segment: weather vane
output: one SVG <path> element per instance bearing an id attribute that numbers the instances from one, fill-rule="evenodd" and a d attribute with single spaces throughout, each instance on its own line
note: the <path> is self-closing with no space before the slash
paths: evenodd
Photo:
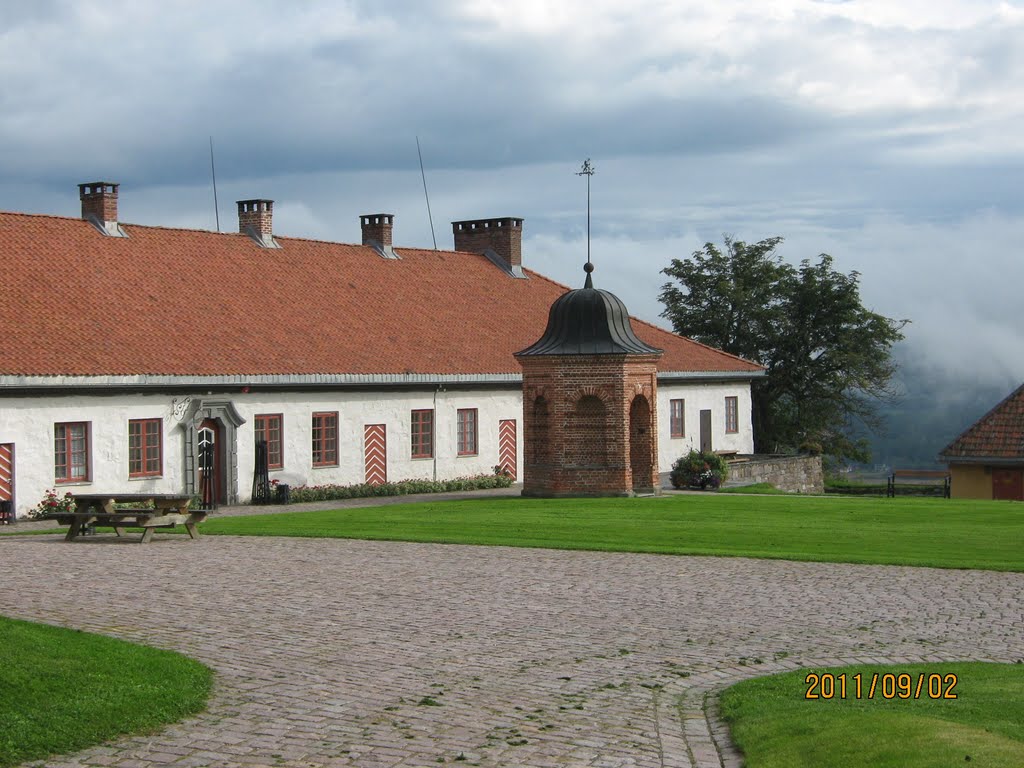
<path id="1" fill-rule="evenodd" d="M 587 261 L 584 269 L 587 274 L 586 283 L 586 287 L 592 287 L 591 274 L 594 268 L 591 262 L 590 245 L 590 177 L 594 175 L 595 170 L 589 157 L 584 162 L 580 171 L 575 175 L 587 177 Z"/>

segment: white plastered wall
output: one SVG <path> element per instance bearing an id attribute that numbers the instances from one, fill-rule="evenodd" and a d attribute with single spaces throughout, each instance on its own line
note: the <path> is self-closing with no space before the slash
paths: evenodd
<path id="1" fill-rule="evenodd" d="M 171 416 L 170 407 L 173 396 L 149 395 L 120 395 L 100 396 L 71 395 L 1 399 L 0 404 L 0 443 L 14 443 L 14 490 L 16 513 L 21 517 L 38 504 L 47 489 L 55 488 L 59 491 L 140 493 L 179 492 L 184 488 L 183 436 L 181 430 Z M 54 424 L 70 422 L 88 422 L 89 481 L 56 484 L 54 480 Z M 128 420 L 163 418 L 163 471 L 159 477 L 129 478 L 127 463 Z"/>
<path id="2" fill-rule="evenodd" d="M 749 383 L 745 381 L 713 383 L 669 383 L 661 381 L 658 386 L 658 397 L 659 467 L 662 472 L 670 471 L 675 460 L 693 450 L 700 450 L 700 410 L 711 410 L 712 449 L 719 452 L 753 453 L 752 409 Z M 684 436 L 680 438 L 671 438 L 670 403 L 672 399 L 684 399 Z M 726 433 L 725 399 L 730 396 L 737 396 L 738 432 Z"/>
<path id="3" fill-rule="evenodd" d="M 254 416 L 258 414 L 283 414 L 284 468 L 270 472 L 270 477 L 291 485 L 351 484 L 364 482 L 364 425 L 386 424 L 388 480 L 448 478 L 490 473 L 498 462 L 498 421 L 513 418 L 517 428 L 517 467 L 522 468 L 521 391 L 517 388 L 500 390 L 438 391 L 369 392 L 349 391 L 252 393 L 72 395 L 0 399 L 0 443 L 14 443 L 14 497 L 18 517 L 26 515 L 42 498 L 46 490 L 56 487 L 59 492 L 178 493 L 185 489 L 185 439 L 179 415 L 188 419 L 189 408 L 174 410 L 174 403 L 190 397 L 194 403 L 203 399 L 231 402 L 246 422 L 237 428 L 238 501 L 247 501 L 251 495 L 254 460 Z M 89 422 L 90 479 L 85 482 L 54 484 L 54 424 L 67 422 Z M 149 478 L 128 478 L 128 420 L 162 418 L 163 454 L 162 475 Z M 312 467 L 312 413 L 337 411 L 339 426 L 338 466 Z M 412 409 L 435 409 L 435 459 L 412 459 L 410 426 Z M 458 457 L 456 431 L 457 409 L 477 408 L 478 454 Z"/>
<path id="4" fill-rule="evenodd" d="M 363 434 L 367 424 L 386 424 L 388 480 L 448 478 L 490 473 L 498 462 L 498 432 L 500 420 L 515 419 L 517 430 L 517 465 L 521 479 L 523 463 L 522 396 L 518 385 L 503 389 L 388 391 L 338 391 L 178 393 L 12 397 L 0 399 L 0 443 L 15 444 L 14 490 L 17 514 L 23 516 L 40 501 L 45 491 L 54 487 L 54 424 L 65 422 L 90 423 L 90 481 L 55 486 L 73 492 L 181 493 L 185 487 L 184 434 L 179 416 L 187 418 L 188 409 L 173 407 L 187 397 L 231 402 L 245 421 L 237 430 L 238 499 L 245 502 L 251 494 L 254 459 L 254 415 L 283 414 L 284 468 L 270 472 L 270 478 L 292 485 L 352 484 L 364 481 Z M 699 445 L 699 411 L 712 410 L 713 448 L 720 451 L 753 452 L 749 382 L 677 383 L 659 382 L 658 407 L 659 471 L 669 471 L 674 460 Z M 158 478 L 129 478 L 127 464 L 127 427 L 129 419 L 163 419 L 163 472 Z M 339 412 L 339 465 L 313 468 L 311 452 L 313 412 Z M 435 459 L 411 459 L 411 410 L 435 409 Z M 459 408 L 477 408 L 479 449 L 475 456 L 457 456 L 456 421 Z M 669 400 L 685 399 L 685 438 L 670 438 Z M 725 396 L 738 396 L 739 432 L 725 433 Z"/>
<path id="5" fill-rule="evenodd" d="M 284 468 L 270 471 L 270 478 L 292 485 L 356 484 L 364 481 L 364 429 L 367 424 L 386 424 L 388 481 L 411 479 L 443 479 L 491 473 L 498 462 L 498 423 L 506 418 L 516 420 L 518 453 L 517 466 L 522 467 L 521 391 L 516 389 L 463 391 L 278 393 L 242 395 L 232 401 L 247 423 L 239 428 L 238 462 L 239 468 L 239 496 L 244 499 L 250 496 L 254 461 L 253 417 L 258 414 L 283 414 Z M 312 463 L 312 413 L 337 411 L 339 429 L 338 466 L 314 467 Z M 411 410 L 434 409 L 435 458 L 411 459 Z M 477 408 L 478 450 L 474 456 L 457 456 L 457 410 Z"/>

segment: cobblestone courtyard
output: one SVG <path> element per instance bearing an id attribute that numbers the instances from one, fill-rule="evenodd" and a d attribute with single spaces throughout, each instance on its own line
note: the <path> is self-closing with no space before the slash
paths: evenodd
<path id="1" fill-rule="evenodd" d="M 69 544 L 56 536 L 4 537 L 0 543 L 6 583 L 0 597 L 0 614 L 70 626 L 185 652 L 216 669 L 217 683 L 208 712 L 152 736 L 130 738 L 45 764 L 49 766 L 178 766 L 322 768 L 340 766 L 432 766 L 449 763 L 495 766 L 738 766 L 740 762 L 715 716 L 715 691 L 741 678 L 814 663 L 979 659 L 1013 661 L 1024 658 L 1023 574 L 749 560 L 334 540 L 204 537 L 196 541 L 164 535 L 145 546 L 101 536 Z"/>

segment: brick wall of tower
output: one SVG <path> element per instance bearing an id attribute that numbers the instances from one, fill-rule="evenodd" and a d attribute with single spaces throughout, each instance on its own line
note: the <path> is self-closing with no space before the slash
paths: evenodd
<path id="1" fill-rule="evenodd" d="M 623 496 L 632 494 L 634 490 L 658 488 L 657 431 L 657 356 L 597 355 L 519 357 L 523 369 L 525 454 L 524 459 L 524 495 L 545 496 Z M 631 463 L 630 410 L 636 395 L 644 395 L 651 409 L 645 449 L 650 452 L 649 477 L 634 478 Z M 597 397 L 604 405 L 604 437 L 600 444 L 591 437 L 590 421 L 579 418 L 576 409 L 581 397 Z M 546 425 L 540 422 L 534 407 L 538 395 L 547 401 Z M 546 435 L 546 446 L 538 445 L 538 435 Z"/>

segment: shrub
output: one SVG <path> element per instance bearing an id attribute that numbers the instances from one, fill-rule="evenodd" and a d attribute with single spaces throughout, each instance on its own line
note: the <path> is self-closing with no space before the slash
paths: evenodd
<path id="1" fill-rule="evenodd" d="M 52 514 L 56 514 L 74 512 L 76 507 L 75 501 L 71 492 L 67 492 L 61 497 L 55 489 L 49 489 L 44 493 L 44 497 L 36 507 L 30 510 L 28 516 L 32 519 L 40 519 Z"/>
<path id="2" fill-rule="evenodd" d="M 505 471 L 496 474 L 471 476 L 439 481 L 425 480 L 406 480 L 372 485 L 368 484 L 303 486 L 293 487 L 290 493 L 290 502 L 303 502 L 373 497 L 460 491 L 510 487 L 514 481 Z"/>
<path id="3" fill-rule="evenodd" d="M 688 454 L 677 459 L 670 474 L 670 479 L 674 488 L 698 487 L 702 489 L 710 488 L 718 488 L 728 475 L 728 467 L 725 459 L 714 453 L 691 450 Z"/>

